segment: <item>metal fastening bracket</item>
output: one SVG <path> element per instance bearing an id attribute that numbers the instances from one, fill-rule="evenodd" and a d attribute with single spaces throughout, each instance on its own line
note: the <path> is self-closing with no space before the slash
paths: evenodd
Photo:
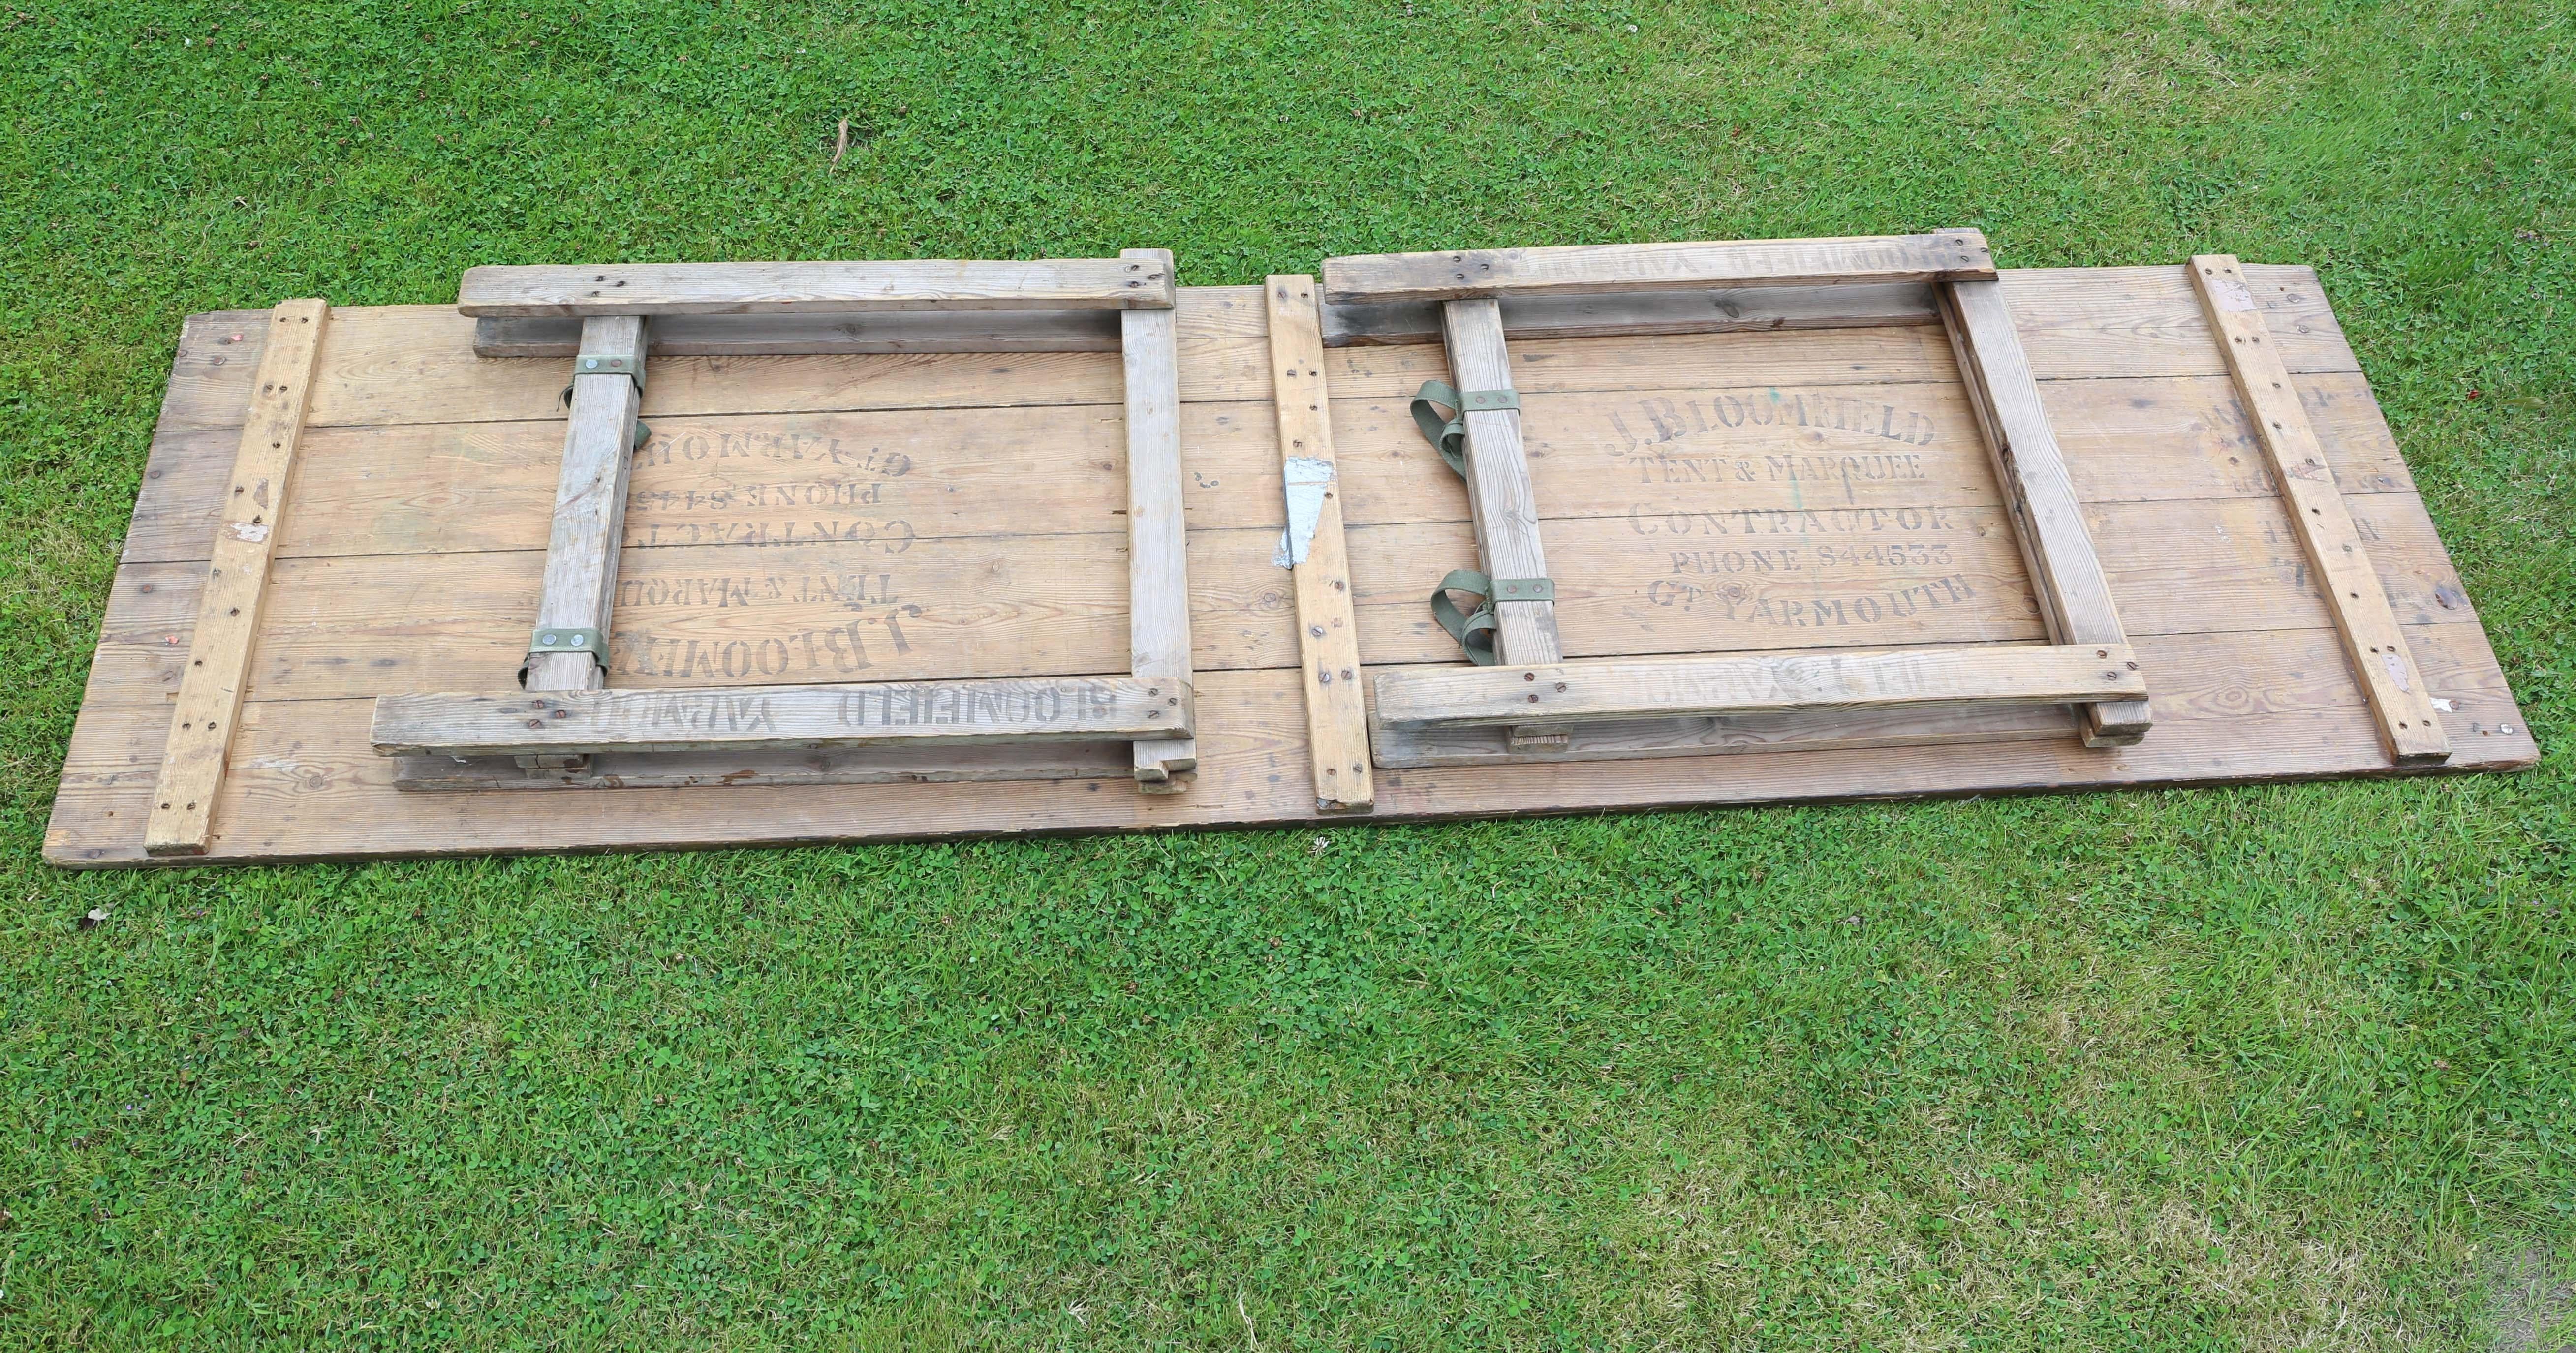
<path id="1" fill-rule="evenodd" d="M 645 387 L 644 362 L 640 359 L 613 355 L 584 353 L 575 358 L 573 373 L 575 377 L 594 375 L 625 375 L 632 380 L 640 397 Z M 560 396 L 560 403 L 569 408 L 574 390 L 574 382 L 568 381 Z"/>
<path id="2" fill-rule="evenodd" d="M 1463 396 L 1463 404 L 1458 405 L 1462 413 L 1484 411 L 1518 411 L 1521 407 L 1516 389 L 1466 391 Z"/>
<path id="3" fill-rule="evenodd" d="M 583 354 L 575 358 L 574 376 L 625 374 L 634 380 L 639 390 L 643 388 L 645 376 L 643 362 L 628 357 L 591 354 Z"/>
<path id="4" fill-rule="evenodd" d="M 1551 603 L 1557 598 L 1552 578 L 1537 578 L 1507 579 L 1501 578 L 1493 579 L 1491 599 L 1493 603 L 1546 601 Z"/>
<path id="5" fill-rule="evenodd" d="M 589 654 L 604 672 L 608 667 L 604 633 L 596 629 L 572 627 L 539 627 L 532 632 L 530 646 L 519 673 L 519 680 L 524 686 L 529 663 L 535 658 L 547 654 L 580 652 Z"/>

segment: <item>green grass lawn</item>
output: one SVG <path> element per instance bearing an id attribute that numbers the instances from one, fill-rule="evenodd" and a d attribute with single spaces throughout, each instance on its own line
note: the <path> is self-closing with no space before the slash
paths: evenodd
<path id="1" fill-rule="evenodd" d="M 316 6 L 15 0 L 0 24 L 0 521 L 0 1347 L 2108 1348 L 2480 1348 L 2554 1318 L 2506 1295 L 2576 1273 L 2575 869 L 2576 12 L 2554 3 L 1835 5 L 905 3 L 808 13 L 777 5 L 479 0 Z M 2198 250 L 2318 266 L 2546 751 L 2519 777 L 1156 838 L 74 876 L 42 864 L 39 843 L 181 316 L 317 293 L 342 304 L 444 302 L 478 262 L 1088 254 L 1163 244 L 1191 283 L 1245 283 L 1341 252 L 1462 245 L 1891 232 L 1979 225 L 2007 265 L 2173 263 Z"/>

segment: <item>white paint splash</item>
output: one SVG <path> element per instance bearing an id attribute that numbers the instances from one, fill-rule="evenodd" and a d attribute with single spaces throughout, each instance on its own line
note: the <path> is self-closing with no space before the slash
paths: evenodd
<path id="1" fill-rule="evenodd" d="M 1277 567 L 1292 568 L 1304 562 L 1310 550 L 1327 491 L 1335 480 L 1335 463 L 1320 458 L 1292 457 L 1285 460 L 1283 466 L 1288 524 L 1272 560 Z"/>

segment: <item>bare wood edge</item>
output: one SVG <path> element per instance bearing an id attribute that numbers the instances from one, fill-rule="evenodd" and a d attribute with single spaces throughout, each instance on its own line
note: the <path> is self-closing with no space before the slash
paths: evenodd
<path id="1" fill-rule="evenodd" d="M 373 707 L 371 746 L 381 756 L 505 757 L 623 752 L 802 752 L 847 748 L 1006 745 L 1194 738 L 1195 698 L 1187 685 L 1159 679 L 1125 676 L 1012 678 L 723 687 L 431 693 L 378 696 Z M 1069 698 L 1095 706 L 1093 712 L 1067 708 L 1066 686 L 1078 687 Z M 616 733 L 604 725 L 640 724 L 642 731 Z"/>
<path id="2" fill-rule="evenodd" d="M 1529 340 L 1935 325 L 1941 322 L 1931 283 L 1910 282 L 1790 287 L 1758 286 L 1701 290 L 1508 297 L 1500 302 L 1506 337 Z M 1323 342 L 1326 348 L 1433 344 L 1441 341 L 1440 301 L 1419 301 L 1325 305 Z"/>
<path id="3" fill-rule="evenodd" d="M 2355 678 L 2368 703 L 2384 749 L 2398 766 L 2438 765 L 2451 757 L 2451 744 L 2431 704 L 2427 684 L 2355 530 L 2346 503 L 2323 459 L 2316 434 L 2237 258 L 2232 255 L 2194 255 L 2188 273 L 2228 368 L 2245 417 L 2263 448 Z M 2330 559 L 2329 547 L 2339 542 L 2352 559 Z M 2336 585 L 2357 568 L 2362 576 L 2348 588 Z"/>
<path id="4" fill-rule="evenodd" d="M 978 310 L 1171 309 L 1177 304 L 1177 281 L 1168 265 L 1155 274 L 1144 270 L 1153 254 L 1169 261 L 1169 250 L 1126 250 L 1116 259 L 962 260 L 894 260 L 558 265 L 483 265 L 467 269 L 460 282 L 458 311 L 468 317 L 541 315 L 832 314 Z M 637 300 L 656 285 L 709 275 L 741 282 L 738 291 L 716 285 L 687 300 Z M 1048 288 L 1027 286 L 1021 280 L 1033 269 L 1099 270 L 1100 285 Z M 814 296 L 784 296 L 774 279 L 793 269 L 814 270 Z M 638 283 L 624 300 L 617 292 Z M 575 292 L 594 286 L 588 298 Z"/>
<path id="5" fill-rule="evenodd" d="M 2043 623 L 2055 643 L 2126 645 L 2112 593 L 2087 529 L 2041 396 L 1996 283 L 1968 283 L 1937 286 L 1936 295 L 1972 413 L 1979 425 Z M 2073 705 L 2078 731 L 2086 747 L 2099 749 L 2136 745 L 2152 728 L 2151 702 L 2143 699 Z M 2028 500 L 2031 486 L 2062 486 L 2064 500 L 2052 509 L 2075 538 L 2074 548 L 2051 549 Z M 2107 623 L 2099 632 L 2076 634 L 2059 596 L 2069 586 L 2096 592 Z M 1962 286 L 1981 287 L 2002 316 L 1980 343 L 1960 292 Z M 2032 415 L 2022 428 L 2006 427 L 1998 407 L 1998 388 L 2023 397 Z"/>
<path id="6" fill-rule="evenodd" d="M 1274 275 L 1266 278 L 1267 315 L 1287 525 L 1282 544 L 1292 576 L 1311 777 L 1318 812 L 1359 813 L 1374 810 L 1375 798 L 1357 632 L 1330 415 L 1315 279 L 1308 275 Z M 1300 513 L 1311 513 L 1300 550 Z"/>
<path id="7" fill-rule="evenodd" d="M 779 754 L 674 753 L 606 753 L 590 758 L 587 767 L 529 773 L 510 757 L 398 757 L 392 785 L 398 790 L 415 793 L 598 789 L 709 788 L 950 783 L 1085 779 L 1128 781 L 1132 776 L 1131 746 L 1123 741 L 969 747 L 929 746 Z"/>
<path id="8" fill-rule="evenodd" d="M 776 314 L 762 315 L 673 315 L 654 320 L 648 352 L 656 356 L 712 356 L 1011 352 L 1116 352 L 1120 347 L 1118 312 L 1111 310 L 1060 310 L 1056 311 L 937 311 L 887 312 L 873 316 Z M 579 353 L 581 316 L 483 316 L 476 319 L 473 347 L 477 357 L 570 357 Z"/>
<path id="9" fill-rule="evenodd" d="M 237 445 L 233 478 L 262 480 L 256 491 L 237 481 L 209 552 L 209 576 L 164 748 L 143 839 L 147 855 L 202 855 L 211 845 L 214 813 L 256 646 L 268 571 L 291 497 L 295 455 L 312 396 L 314 375 L 331 310 L 326 298 L 283 301 L 273 309 L 260 365 Z M 213 581 L 229 566 L 237 578 L 250 575 L 246 593 L 231 596 Z M 280 343 L 278 325 L 299 329 L 298 339 Z"/>
<path id="10" fill-rule="evenodd" d="M 1393 728 L 1626 721 L 1939 705 L 2049 705 L 2141 695 L 2146 687 L 2133 651 L 2124 646 L 1973 646 L 1827 651 L 1795 650 L 1707 657 L 1604 660 L 1380 673 L 1373 681 L 1378 721 Z"/>
<path id="11" fill-rule="evenodd" d="M 1131 666 L 1135 677 L 1189 685 L 1193 678 L 1186 560 L 1187 534 L 1180 439 L 1177 319 L 1172 309 L 1128 310 L 1121 315 L 1122 382 L 1127 445 L 1126 466 L 1129 505 Z M 1196 740 L 1134 743 L 1134 776 L 1141 791 L 1151 794 L 1180 793 L 1188 787 L 1199 756 Z M 1175 272 L 1167 249 L 1122 250 L 1121 258 L 1157 263 L 1168 280 Z"/>
<path id="12" fill-rule="evenodd" d="M 1615 721 L 1569 725 L 1566 746 L 1515 753 L 1497 725 L 1463 725 L 1434 728 L 1397 728 L 1371 718 L 1372 753 L 1379 765 L 1390 770 L 1642 760 L 1779 752 L 1889 748 L 2063 740 L 2070 716 L 2063 706 L 2011 705 L 1953 706 L 1929 704 L 1876 710 L 1823 710 L 1734 716 Z"/>
<path id="13" fill-rule="evenodd" d="M 1986 239 L 1975 229 L 1953 229 L 1915 235 L 1538 247 L 1347 256 L 1326 259 L 1322 266 L 1326 300 L 1335 305 L 1733 287 L 1993 280 L 1997 275 Z"/>

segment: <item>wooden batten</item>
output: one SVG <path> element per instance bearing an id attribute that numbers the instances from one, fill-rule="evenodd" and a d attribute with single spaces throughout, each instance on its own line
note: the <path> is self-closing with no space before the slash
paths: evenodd
<path id="1" fill-rule="evenodd" d="M 1510 765 L 1652 760 L 1747 754 L 2000 744 L 2067 740 L 2067 717 L 2060 707 L 2001 704 L 1954 706 L 1926 704 L 1867 709 L 1834 708 L 1770 713 L 1599 721 L 1569 725 L 1564 747 L 1513 752 L 1502 726 L 1476 725 L 1396 728 L 1379 721 L 1371 725 L 1376 763 L 1391 770 Z"/>
<path id="2" fill-rule="evenodd" d="M 1187 686 L 1192 680 L 1186 526 L 1183 497 L 1177 336 L 1173 311 L 1167 308 L 1124 312 L 1122 354 L 1127 450 L 1131 671 L 1138 678 Z M 1148 793 L 1179 792 L 1197 765 L 1197 742 L 1185 739 L 1136 743 L 1133 768 L 1138 785 Z M 1149 267 L 1168 280 L 1174 270 L 1168 250 L 1128 250 L 1121 259 Z"/>
<path id="3" fill-rule="evenodd" d="M 1940 288 L 1941 304 L 1961 375 L 1983 434 L 2045 624 L 2057 644 L 2124 648 L 2128 641 L 2015 324 L 1997 282 L 1968 280 Z M 2084 741 L 2090 747 L 2130 745 L 2145 737 L 2153 721 L 2149 702 L 2143 697 L 2092 701 L 2078 706 Z"/>
<path id="4" fill-rule="evenodd" d="M 1976 230 L 1961 229 L 1909 236 L 1544 247 L 1352 256 L 1325 260 L 1322 277 L 1328 303 L 1345 305 L 1725 287 L 1867 284 L 1995 279 L 1996 274 L 1985 238 Z"/>
<path id="5" fill-rule="evenodd" d="M 321 344 L 331 311 L 326 300 L 317 298 L 285 301 L 269 315 L 264 349 L 235 454 L 229 492 L 224 497 L 188 658 L 180 683 L 145 830 L 145 850 L 152 855 L 202 855 L 211 843 L 213 814 L 256 648 L 269 568 L 291 500 L 294 457 L 312 395 Z"/>
<path id="6" fill-rule="evenodd" d="M 2450 758 L 2451 745 L 2435 713 L 2432 695 L 2409 648 L 2326 460 L 2311 422 L 2239 261 L 2232 255 L 2194 256 L 2190 269 L 2192 282 L 2226 359 L 2240 400 L 2277 481 L 2299 539 L 2342 638 L 2353 673 L 2368 697 L 2382 740 L 2393 762 L 2401 766 L 2437 765 Z"/>
<path id="7" fill-rule="evenodd" d="M 1383 674 L 1375 680 L 1375 709 L 1382 723 L 1397 728 L 1621 721 L 1923 706 L 2042 705 L 2143 697 L 2147 687 L 2134 654 L 2124 645 L 2096 647 L 1969 647 L 1911 650 L 1843 650 L 1544 664 L 1506 664 L 1462 670 L 1425 670 Z"/>
<path id="8" fill-rule="evenodd" d="M 1773 286 L 1502 297 L 1501 316 L 1506 334 L 1519 340 L 1769 331 L 1789 329 L 1854 328 L 1940 324 L 1941 320 L 1931 283 L 1894 282 L 1784 287 Z M 1323 344 L 1328 348 L 1428 344 L 1442 341 L 1440 301 L 1428 300 L 1329 305 L 1324 308 Z"/>
<path id="9" fill-rule="evenodd" d="M 601 317 L 584 320 L 584 354 L 631 363 L 636 374 L 573 374 L 569 385 L 570 408 L 534 631 L 584 632 L 596 635 L 604 648 L 614 601 L 645 352 L 645 321 L 631 317 Z M 523 682 L 529 691 L 586 691 L 605 684 L 601 666 L 587 651 L 531 654 Z"/>
<path id="10" fill-rule="evenodd" d="M 882 746 L 785 752 L 604 752 L 581 758 L 579 765 L 530 773 L 510 757 L 411 756 L 394 760 L 393 787 L 401 791 L 443 793 L 503 790 L 577 790 L 818 787 L 870 785 L 929 785 L 1021 781 L 1084 780 L 1130 782 L 1132 774 L 1131 744 L 1122 741 L 979 745 Z"/>
<path id="11" fill-rule="evenodd" d="M 649 346 L 654 356 L 718 356 L 988 352 L 1115 352 L 1122 339 L 1116 310 L 942 310 L 848 314 L 667 315 L 654 320 Z M 571 357 L 579 353 L 582 317 L 575 315 L 484 316 L 476 320 L 472 348 L 479 357 Z"/>
<path id="12" fill-rule="evenodd" d="M 1375 806 L 1365 696 L 1335 453 L 1314 278 L 1301 274 L 1269 276 L 1265 288 L 1287 523 L 1282 539 L 1280 562 L 1291 569 L 1296 601 L 1296 623 L 1311 765 L 1318 812 L 1362 812 Z"/>
<path id="13" fill-rule="evenodd" d="M 485 266 L 466 271 L 457 308 L 468 316 L 849 314 L 930 310 L 1170 309 L 1177 294 L 1166 251 L 1129 251 L 1119 259 L 1065 259 L 1018 261 L 948 260 Z"/>
<path id="14" fill-rule="evenodd" d="M 1539 512 L 1522 435 L 1522 415 L 1517 408 L 1466 411 L 1466 480 L 1483 571 L 1493 580 L 1552 580 L 1540 535 Z M 1447 302 L 1443 307 L 1444 338 L 1453 378 L 1460 393 L 1515 390 L 1497 302 L 1486 299 Z M 1554 663 L 1563 655 L 1553 599 L 1497 599 L 1492 603 L 1497 625 L 1493 642 L 1498 661 L 1522 665 Z M 1565 744 L 1562 731 L 1514 728 L 1509 737 L 1515 749 L 1559 749 Z"/>
<path id="15" fill-rule="evenodd" d="M 584 755 L 607 752 L 779 752 L 934 744 L 960 746 L 1140 739 L 1188 740 L 1192 733 L 1193 693 L 1178 682 L 1128 677 L 1063 677 L 724 688 L 386 695 L 376 701 L 371 743 L 378 755 L 472 757 Z"/>

